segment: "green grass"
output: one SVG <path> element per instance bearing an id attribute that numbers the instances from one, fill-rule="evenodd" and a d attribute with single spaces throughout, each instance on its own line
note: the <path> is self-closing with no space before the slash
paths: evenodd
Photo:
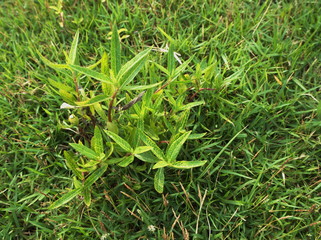
<path id="1" fill-rule="evenodd" d="M 113 1 L 63 1 L 63 26 L 61 17 L 49 6 L 57 6 L 56 1 L 18 1 L 8 0 L 0 3 L 0 132 L 0 239 L 175 239 L 238 239 L 321 239 L 321 176 L 321 139 L 321 80 L 321 3 L 317 1 L 182 1 L 128 1 L 120 4 Z M 61 128 L 62 121 L 68 119 L 69 111 L 58 109 L 63 101 L 51 93 L 48 86 L 43 83 L 46 79 L 66 79 L 64 75 L 46 67 L 37 54 L 36 49 L 53 62 L 64 63 L 64 51 L 68 50 L 75 33 L 79 28 L 79 61 L 82 66 L 94 64 L 111 45 L 108 34 L 115 20 L 119 29 L 126 28 L 128 37 L 122 41 L 123 63 L 149 46 L 164 48 L 174 38 L 177 53 L 185 60 L 194 56 L 186 73 L 193 83 L 189 86 L 216 89 L 200 91 L 193 99 L 206 101 L 205 105 L 192 108 L 189 129 L 197 133 L 207 133 L 202 139 L 187 142 L 179 155 L 181 159 L 209 161 L 204 167 L 183 171 L 167 170 L 164 195 L 154 191 L 153 172 L 149 167 L 144 170 L 135 165 L 129 168 L 115 168 L 94 185 L 92 205 L 88 208 L 77 198 L 58 209 L 48 210 L 48 206 L 73 187 L 72 174 L 66 166 L 62 152 L 69 149 L 74 133 Z M 153 66 L 142 71 L 136 81 L 157 82 L 165 79 Z M 153 51 L 152 59 L 166 66 L 167 56 Z M 81 84 L 95 88 L 95 83 L 83 79 Z M 147 229 L 150 225 L 157 227 L 153 233 Z"/>

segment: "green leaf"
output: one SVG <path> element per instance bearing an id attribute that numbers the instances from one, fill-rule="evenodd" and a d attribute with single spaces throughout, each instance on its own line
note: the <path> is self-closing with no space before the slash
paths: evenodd
<path id="1" fill-rule="evenodd" d="M 114 158 L 108 159 L 107 158 L 106 163 L 111 164 L 115 164 L 119 163 L 124 160 L 123 157 L 121 158 Z"/>
<path id="2" fill-rule="evenodd" d="M 123 157 L 123 160 L 117 164 L 121 167 L 126 167 L 131 163 L 134 161 L 134 156 L 132 155 L 128 156 Z"/>
<path id="3" fill-rule="evenodd" d="M 187 138 L 190 140 L 200 139 L 206 135 L 208 133 L 201 133 L 199 134 L 192 134 Z"/>
<path id="4" fill-rule="evenodd" d="M 77 189 L 71 190 L 71 191 L 65 194 L 60 198 L 49 206 L 48 209 L 51 210 L 59 207 L 67 203 L 77 196 L 82 190 L 83 189 L 79 188 Z"/>
<path id="5" fill-rule="evenodd" d="M 156 169 L 165 167 L 171 164 L 167 163 L 169 162 L 162 161 L 160 161 L 156 163 L 153 167 L 153 169 Z"/>
<path id="6" fill-rule="evenodd" d="M 74 158 L 75 156 L 74 157 L 73 153 L 70 153 L 66 151 L 64 151 L 64 155 L 66 162 L 67 167 L 80 179 L 83 180 L 84 178 L 84 177 L 81 172 L 77 169 L 78 167 L 78 166 Z"/>
<path id="7" fill-rule="evenodd" d="M 93 172 L 90 175 L 86 180 L 84 184 L 83 188 L 90 188 L 92 184 L 93 184 L 104 174 L 107 169 L 107 166 L 109 165 L 105 165 L 98 168 Z"/>
<path id="8" fill-rule="evenodd" d="M 154 156 L 154 155 L 149 152 L 143 152 L 145 153 L 137 154 L 134 156 L 137 157 L 139 159 L 144 162 L 152 163 L 156 163 L 160 160 Z"/>
<path id="9" fill-rule="evenodd" d="M 191 132 L 191 131 L 185 133 L 170 144 L 166 152 L 166 157 L 169 162 L 174 162 L 176 160 L 177 156 L 179 153 L 181 148 L 185 142 L 188 138 Z"/>
<path id="10" fill-rule="evenodd" d="M 79 31 L 78 29 L 74 37 L 71 47 L 69 54 L 69 59 L 68 64 L 74 64 L 76 59 L 77 53 L 77 48 L 79 36 Z"/>
<path id="11" fill-rule="evenodd" d="M 134 150 L 133 154 L 140 154 L 151 150 L 153 147 L 149 146 L 140 146 L 138 147 Z"/>
<path id="12" fill-rule="evenodd" d="M 123 87 L 122 89 L 125 90 L 129 91 L 130 90 L 143 90 L 147 89 L 152 88 L 161 84 L 163 82 L 161 82 L 157 83 L 148 85 L 131 85 Z"/>
<path id="13" fill-rule="evenodd" d="M 51 79 L 48 79 L 49 84 L 56 88 L 60 90 L 60 89 L 68 92 L 74 92 L 74 89 L 71 87 L 62 83 L 55 81 Z"/>
<path id="14" fill-rule="evenodd" d="M 62 89 L 59 89 L 59 94 L 63 99 L 65 101 L 68 103 L 71 103 L 73 105 L 75 100 L 77 99 L 70 93 L 69 92 Z"/>
<path id="15" fill-rule="evenodd" d="M 192 59 L 192 57 L 190 58 L 182 64 L 179 66 L 174 70 L 174 74 L 172 75 L 174 75 L 171 80 L 173 81 L 175 79 L 182 73 L 191 61 Z"/>
<path id="16" fill-rule="evenodd" d="M 172 166 L 170 167 L 181 169 L 188 169 L 202 166 L 208 161 L 177 161 L 169 166 Z"/>
<path id="17" fill-rule="evenodd" d="M 165 156 L 162 150 L 158 147 L 156 143 L 152 140 L 140 130 L 138 132 L 140 136 L 140 139 L 148 146 L 152 147 L 151 151 L 155 154 L 155 156 L 159 158 L 159 160 L 164 160 L 165 162 Z"/>
<path id="18" fill-rule="evenodd" d="M 129 143 L 125 140 L 113 132 L 105 130 L 105 131 L 108 135 L 109 136 L 124 150 L 128 152 L 133 152 L 133 150 Z"/>
<path id="19" fill-rule="evenodd" d="M 92 98 L 85 100 L 87 101 L 75 102 L 75 104 L 77 104 L 79 106 L 90 106 L 100 102 L 105 101 L 109 99 L 110 99 L 110 97 L 106 95 L 100 95 L 96 96 Z"/>
<path id="20" fill-rule="evenodd" d="M 77 151 L 83 155 L 89 158 L 90 159 L 94 159 L 98 160 L 100 156 L 94 151 L 91 149 L 81 144 L 74 143 L 70 143 L 68 144 L 72 147 Z"/>
<path id="21" fill-rule="evenodd" d="M 102 136 L 101 132 L 98 126 L 96 124 L 94 131 L 93 143 L 95 152 L 100 155 L 100 154 L 104 152 L 104 149 Z"/>
<path id="22" fill-rule="evenodd" d="M 88 208 L 91 204 L 91 196 L 90 189 L 88 188 L 83 188 L 82 194 L 84 198 L 84 202 Z"/>
<path id="23" fill-rule="evenodd" d="M 118 31 L 116 25 L 113 26 L 113 27 L 111 43 L 111 68 L 115 75 L 117 75 L 121 67 L 121 56 L 120 43 Z"/>
<path id="24" fill-rule="evenodd" d="M 121 68 L 117 76 L 117 82 L 119 83 L 120 87 L 120 89 L 123 89 L 123 87 L 130 83 L 142 68 L 147 57 L 151 49 L 147 49 L 142 52 L 138 54 L 133 58 L 121 67 Z"/>
<path id="25" fill-rule="evenodd" d="M 170 75 L 170 73 L 167 69 L 160 65 L 154 62 L 154 64 L 157 68 L 168 76 Z"/>
<path id="26" fill-rule="evenodd" d="M 110 78 L 106 75 L 84 67 L 73 65 L 69 65 L 70 68 L 76 71 L 85 75 L 93 78 L 102 82 L 108 83 L 112 84 L 112 82 Z"/>
<path id="27" fill-rule="evenodd" d="M 154 179 L 154 186 L 155 190 L 159 193 L 163 193 L 164 185 L 164 168 L 159 168 L 156 172 Z"/>
<path id="28" fill-rule="evenodd" d="M 178 109 L 182 111 L 183 111 L 191 108 L 197 106 L 204 104 L 206 103 L 203 101 L 196 101 L 198 102 L 193 102 L 186 105 L 183 105 L 183 106 Z"/>
<path id="29" fill-rule="evenodd" d="M 48 66 L 52 68 L 58 70 L 67 69 L 70 67 L 66 64 L 60 64 L 54 63 L 50 61 L 46 58 L 37 50 L 36 51 L 37 53 L 40 57 L 43 62 Z"/>

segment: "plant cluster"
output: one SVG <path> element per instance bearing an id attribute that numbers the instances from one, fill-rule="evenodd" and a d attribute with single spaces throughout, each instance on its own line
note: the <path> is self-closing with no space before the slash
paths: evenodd
<path id="1" fill-rule="evenodd" d="M 78 195 L 82 196 L 86 205 L 90 207 L 92 186 L 107 170 L 108 166 L 115 165 L 122 167 L 127 167 L 137 159 L 141 160 L 144 168 L 148 162 L 156 170 L 154 178 L 154 187 L 157 192 L 162 193 L 164 188 L 165 175 L 164 171 L 165 167 L 180 169 L 188 169 L 204 165 L 207 161 L 188 161 L 179 159 L 179 153 L 187 140 L 202 138 L 205 134 L 194 134 L 188 130 L 190 112 L 191 108 L 204 104 L 204 101 L 194 101 L 194 97 L 188 99 L 188 85 L 193 81 L 183 74 L 192 58 L 176 67 L 175 60 L 176 56 L 172 45 L 168 48 L 167 68 L 147 59 L 152 49 L 151 47 L 139 53 L 125 64 L 121 64 L 121 46 L 119 32 L 116 27 L 113 27 L 110 54 L 105 53 L 98 62 L 88 67 L 77 66 L 77 48 L 79 36 L 79 31 L 75 36 L 69 54 L 66 54 L 66 64 L 59 64 L 53 63 L 37 52 L 43 61 L 49 66 L 65 74 L 70 81 L 56 81 L 48 78 L 48 83 L 54 92 L 60 95 L 64 102 L 61 106 L 62 109 L 68 109 L 72 112 L 69 117 L 69 123 L 64 122 L 63 127 L 76 133 L 75 142 L 69 143 L 73 150 L 63 152 L 68 167 L 74 174 L 73 178 L 75 189 L 68 192 L 50 206 L 51 209 L 63 205 Z M 140 80 L 135 82 L 135 78 L 143 67 L 149 68 L 151 65 L 156 66 L 166 77 L 165 82 L 153 82 L 142 85 Z M 94 90 L 90 90 L 91 85 L 85 82 L 84 89 L 80 84 L 80 80 L 83 76 L 100 81 L 94 85 Z M 100 65 L 100 72 L 93 70 Z"/>

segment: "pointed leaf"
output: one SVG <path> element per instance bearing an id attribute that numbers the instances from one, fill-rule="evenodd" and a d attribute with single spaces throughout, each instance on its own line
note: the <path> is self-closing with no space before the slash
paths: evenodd
<path id="1" fill-rule="evenodd" d="M 111 83 L 112 83 L 111 79 L 106 75 L 84 67 L 73 65 L 69 65 L 70 68 L 80 73 L 93 78 L 102 82 Z"/>
<path id="2" fill-rule="evenodd" d="M 169 162 L 174 162 L 176 160 L 177 156 L 179 153 L 181 148 L 185 142 L 188 138 L 191 132 L 191 131 L 184 133 L 183 135 L 171 143 L 168 148 L 166 152 L 166 157 Z"/>
<path id="3" fill-rule="evenodd" d="M 81 173 L 78 169 L 77 170 L 78 166 L 74 158 L 73 154 L 66 151 L 64 151 L 64 155 L 66 162 L 67 167 L 80 179 L 83 180 L 84 178 L 84 177 Z"/>
<path id="4" fill-rule="evenodd" d="M 94 151 L 91 149 L 81 144 L 73 143 L 69 143 L 69 145 L 75 149 L 77 151 L 83 155 L 89 158 L 90 159 L 99 159 L 100 156 Z"/>
<path id="5" fill-rule="evenodd" d="M 164 168 L 159 168 L 156 172 L 154 179 L 154 186 L 155 190 L 159 193 L 162 193 L 164 188 Z"/>
<path id="6" fill-rule="evenodd" d="M 152 88 L 161 84 L 163 82 L 161 82 L 157 83 L 148 85 L 133 85 L 125 86 L 124 85 L 123 90 L 128 90 L 126 91 L 133 90 L 143 90 L 147 89 Z"/>
<path id="7" fill-rule="evenodd" d="M 73 88 L 60 82 L 55 81 L 51 79 L 48 79 L 48 81 L 50 84 L 51 85 L 56 88 L 60 90 L 60 89 L 64 90 L 68 92 L 73 92 L 74 90 Z"/>
<path id="8" fill-rule="evenodd" d="M 88 208 L 91 204 L 91 196 L 90 189 L 88 188 L 83 188 L 82 194 L 84 198 L 84 202 Z"/>
<path id="9" fill-rule="evenodd" d="M 140 154 L 151 150 L 153 147 L 149 146 L 140 146 L 138 147 L 134 150 L 133 154 Z"/>
<path id="10" fill-rule="evenodd" d="M 165 167 L 171 164 L 167 163 L 169 162 L 162 161 L 160 161 L 156 163 L 153 167 L 153 169 L 156 169 Z"/>
<path id="11" fill-rule="evenodd" d="M 49 206 L 48 209 L 51 210 L 59 207 L 67 203 L 77 196 L 81 191 L 83 189 L 79 188 L 77 189 L 71 190 L 71 191 L 65 194 L 60 198 Z"/>
<path id="12" fill-rule="evenodd" d="M 100 154 L 104 152 L 103 141 L 101 132 L 98 126 L 96 124 L 94 131 L 93 143 L 95 152 L 100 155 Z"/>
<path id="13" fill-rule="evenodd" d="M 176 161 L 175 163 L 171 164 L 171 167 L 181 169 L 188 169 L 202 166 L 208 161 Z"/>
<path id="14" fill-rule="evenodd" d="M 92 98 L 85 100 L 87 101 L 75 102 L 75 104 L 77 104 L 79 106 L 90 106 L 100 102 L 105 101 L 109 99 L 110 99 L 110 97 L 106 95 L 100 95 L 96 96 Z"/>
<path id="15" fill-rule="evenodd" d="M 68 65 L 64 64 L 60 64 L 54 63 L 49 60 L 42 55 L 37 49 L 36 51 L 37 53 L 40 57 L 43 62 L 48 66 L 54 69 L 58 70 L 67 69 L 69 68 Z"/>
<path id="16" fill-rule="evenodd" d="M 206 103 L 203 101 L 196 101 L 198 102 L 193 102 L 186 105 L 183 105 L 183 106 L 178 109 L 182 111 L 183 111 L 191 108 L 197 106 L 204 104 Z"/>
<path id="17" fill-rule="evenodd" d="M 76 59 L 77 53 L 77 48 L 79 36 L 79 31 L 78 29 L 74 37 L 71 47 L 69 54 L 69 59 L 68 64 L 74 64 Z"/>
<path id="18" fill-rule="evenodd" d="M 134 156 L 132 155 L 124 157 L 123 156 L 123 160 L 119 163 L 117 164 L 121 167 L 126 167 L 131 163 L 134 161 Z"/>
<path id="19" fill-rule="evenodd" d="M 124 65 L 121 68 L 117 76 L 117 81 L 119 84 L 121 89 L 125 86 L 131 82 L 141 69 L 142 68 L 147 57 L 151 49 L 147 49 L 142 52 L 138 54 Z"/>
<path id="20" fill-rule="evenodd" d="M 140 160 L 144 162 L 152 163 L 156 163 L 160 160 L 159 159 L 155 157 L 152 153 L 148 152 L 143 152 L 145 153 L 137 154 L 134 156 L 136 157 Z"/>
<path id="21" fill-rule="evenodd" d="M 133 152 L 133 150 L 129 143 L 125 140 L 116 134 L 110 131 L 106 131 L 105 129 L 105 131 L 108 135 L 110 137 L 124 150 L 128 152 Z"/>
<path id="22" fill-rule="evenodd" d="M 90 188 L 92 184 L 93 184 L 104 174 L 107 169 L 107 166 L 109 165 L 105 165 L 103 166 L 102 166 L 98 168 L 93 172 L 91 174 L 86 180 L 83 187 L 86 188 Z"/>
<path id="23" fill-rule="evenodd" d="M 155 154 L 155 156 L 159 158 L 159 160 L 165 160 L 165 156 L 163 152 L 157 145 L 154 141 L 149 138 L 146 134 L 139 130 L 138 132 L 140 136 L 140 139 L 148 146 L 152 147 L 151 151 Z"/>

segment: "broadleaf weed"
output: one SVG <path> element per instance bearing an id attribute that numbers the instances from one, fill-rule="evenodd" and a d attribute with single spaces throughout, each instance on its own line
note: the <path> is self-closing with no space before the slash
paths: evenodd
<path id="1" fill-rule="evenodd" d="M 65 151 L 64 154 L 68 168 L 73 172 L 76 190 L 67 193 L 51 205 L 50 208 L 59 207 L 69 201 L 78 194 L 82 196 L 86 205 L 90 207 L 91 201 L 90 193 L 92 186 L 107 170 L 107 166 L 116 164 L 121 167 L 127 167 L 137 159 L 151 164 L 151 169 L 157 169 L 154 180 L 154 185 L 157 192 L 162 193 L 164 189 L 165 177 L 164 167 L 184 169 L 202 166 L 207 161 L 176 161 L 182 147 L 191 135 L 191 131 L 186 131 L 190 108 L 204 104 L 204 100 L 183 104 L 188 96 L 184 80 L 181 76 L 191 61 L 191 58 L 175 68 L 174 46 L 170 46 L 167 58 L 168 62 L 167 69 L 156 63 L 147 62 L 151 49 L 147 49 L 139 53 L 125 64 L 121 64 L 121 49 L 119 33 L 114 25 L 111 40 L 111 54 L 104 53 L 100 61 L 88 67 L 76 65 L 79 30 L 75 35 L 69 55 L 66 55 L 66 64 L 53 63 L 37 52 L 46 65 L 70 75 L 68 76 L 73 79 L 74 87 L 64 81 L 48 80 L 49 85 L 55 90 L 51 94 L 59 94 L 63 101 L 61 108 L 65 111 L 70 111 L 69 124 L 64 123 L 64 128 L 71 130 L 77 134 L 78 143 L 74 142 L 69 144 L 77 153 L 75 154 L 71 151 Z M 141 70 L 153 64 L 166 74 L 167 80 L 159 82 L 141 85 L 141 81 L 134 81 Z M 79 83 L 82 76 L 97 80 L 93 91 L 90 82 L 86 83 L 87 88 L 82 88 Z M 167 150 L 159 144 L 162 142 L 168 142 Z M 96 71 L 95 67 L 101 64 L 101 72 Z M 168 141 L 169 132 L 171 136 Z"/>

